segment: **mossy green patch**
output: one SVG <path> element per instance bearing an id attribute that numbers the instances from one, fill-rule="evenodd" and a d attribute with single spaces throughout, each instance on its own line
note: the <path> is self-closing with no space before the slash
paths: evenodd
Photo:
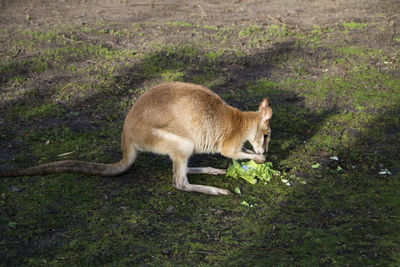
<path id="1" fill-rule="evenodd" d="M 61 106 L 53 104 L 48 103 L 41 106 L 35 107 L 37 106 L 21 105 L 16 105 L 11 108 L 11 112 L 12 116 L 17 116 L 25 120 L 38 120 L 47 117 L 47 118 L 59 116 L 65 112 L 63 108 Z"/>

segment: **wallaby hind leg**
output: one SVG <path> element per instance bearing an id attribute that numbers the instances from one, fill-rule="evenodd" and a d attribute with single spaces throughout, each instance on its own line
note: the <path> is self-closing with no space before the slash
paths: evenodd
<path id="1" fill-rule="evenodd" d="M 219 175 L 224 175 L 226 174 L 226 170 L 224 169 L 218 169 L 211 167 L 191 167 L 187 169 L 187 174 L 202 174 Z"/>
<path id="2" fill-rule="evenodd" d="M 158 139 L 154 146 L 158 148 L 156 151 L 162 154 L 168 154 L 173 162 L 173 186 L 178 189 L 189 192 L 198 192 L 213 195 L 226 195 L 231 192 L 228 190 L 209 186 L 201 185 L 196 185 L 188 183 L 187 174 L 188 170 L 190 170 L 187 165 L 189 159 L 193 152 L 194 146 L 193 142 L 174 133 L 163 130 L 154 130 L 155 135 L 157 135 Z M 199 168 L 197 168 L 192 171 L 197 171 L 199 174 Z"/>
<path id="3" fill-rule="evenodd" d="M 213 195 L 226 195 L 230 194 L 230 191 L 226 189 L 223 189 L 210 186 L 191 184 L 188 182 L 187 175 L 188 167 L 187 169 L 188 156 L 179 155 L 170 155 L 173 162 L 173 186 L 178 189 L 189 192 L 198 192 Z M 200 169 L 205 169 L 203 168 L 196 168 L 197 174 Z"/>

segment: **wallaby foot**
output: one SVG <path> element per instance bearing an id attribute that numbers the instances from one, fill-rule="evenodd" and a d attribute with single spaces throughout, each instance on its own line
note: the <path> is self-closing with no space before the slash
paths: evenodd
<path id="1" fill-rule="evenodd" d="M 224 169 L 218 169 L 211 167 L 192 167 L 187 169 L 187 174 L 202 174 L 219 175 L 224 175 L 226 174 L 226 170 Z"/>
<path id="2" fill-rule="evenodd" d="M 180 190 L 188 192 L 198 192 L 207 194 L 212 195 L 228 195 L 232 193 L 227 189 L 225 189 L 209 186 L 201 185 L 185 183 L 186 184 L 174 184 L 174 187 Z"/>
<path id="3" fill-rule="evenodd" d="M 207 194 L 212 195 L 226 195 L 230 194 L 230 190 L 218 188 L 215 187 L 202 185 L 192 184 L 189 183 L 187 177 L 187 173 L 208 173 L 219 174 L 224 172 L 224 170 L 215 169 L 210 167 L 204 168 L 187 168 L 187 162 L 190 155 L 184 155 L 183 153 L 179 155 L 170 155 L 173 162 L 173 186 L 177 189 L 188 192 L 198 192 Z"/>

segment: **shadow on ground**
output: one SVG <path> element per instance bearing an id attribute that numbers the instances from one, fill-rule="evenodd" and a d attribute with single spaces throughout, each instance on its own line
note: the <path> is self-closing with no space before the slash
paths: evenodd
<path id="1" fill-rule="evenodd" d="M 268 266 L 283 263 L 282 259 L 286 259 L 293 264 L 305 265 L 336 264 L 345 263 L 352 265 L 364 264 L 389 263 L 398 260 L 398 249 L 400 232 L 399 221 L 399 210 L 398 205 L 400 198 L 398 194 L 399 176 L 398 160 L 400 156 L 398 148 L 400 127 L 387 123 L 392 118 L 400 115 L 399 111 L 400 105 L 393 107 L 371 121 L 366 132 L 361 135 L 347 148 L 339 149 L 338 154 L 339 161 L 325 162 L 321 168 L 303 173 L 307 178 L 307 184 L 303 186 L 296 186 L 285 196 L 284 200 L 274 207 L 272 214 L 270 208 L 260 205 L 255 213 L 259 216 L 253 216 L 254 223 L 259 225 L 259 232 L 249 232 L 249 239 L 253 242 L 251 246 L 245 247 L 226 263 L 241 265 L 263 265 Z M 377 173 L 384 168 L 390 169 L 392 175 L 381 175 Z M 337 166 L 342 166 L 345 170 L 338 171 Z M 370 155 L 377 154 L 376 158 Z M 365 169 L 366 164 L 369 168 Z"/>

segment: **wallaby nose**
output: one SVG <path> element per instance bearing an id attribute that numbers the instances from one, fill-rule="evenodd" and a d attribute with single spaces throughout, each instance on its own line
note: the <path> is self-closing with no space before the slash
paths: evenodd
<path id="1" fill-rule="evenodd" d="M 267 153 L 268 151 L 269 146 L 269 142 L 266 142 L 265 145 L 264 152 Z"/>

